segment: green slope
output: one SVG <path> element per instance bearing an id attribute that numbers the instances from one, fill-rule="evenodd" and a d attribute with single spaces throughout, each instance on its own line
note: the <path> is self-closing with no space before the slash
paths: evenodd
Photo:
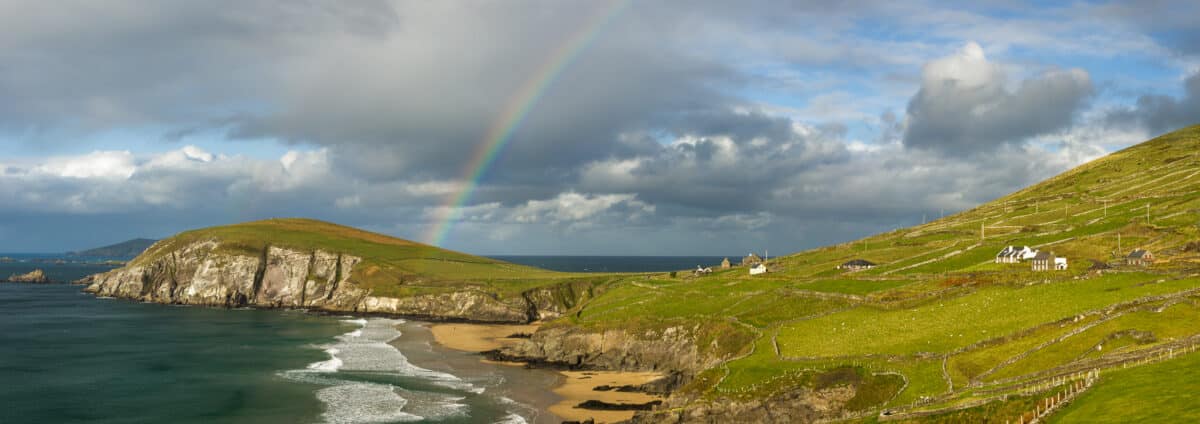
<path id="1" fill-rule="evenodd" d="M 1200 354 L 1189 354 L 1181 358 L 1130 369 L 1115 371 L 1109 376 L 1099 381 L 1093 389 L 1083 394 L 1048 421 L 1052 423 L 1105 423 L 1196 422 L 1200 420 Z"/>
<path id="2" fill-rule="evenodd" d="M 1187 247 L 1200 239 L 1200 126 L 1182 129 L 1091 162 L 1023 190 L 943 219 L 846 243 L 772 259 L 770 274 L 751 277 L 742 267 L 702 277 L 670 278 L 665 275 L 608 289 L 562 321 L 594 330 L 726 325 L 732 333 L 716 351 L 739 357 L 701 374 L 687 389 L 699 400 L 767 397 L 808 385 L 813 373 L 829 372 L 848 366 L 865 375 L 903 374 L 907 384 L 889 400 L 860 409 L 866 418 L 885 408 L 903 413 L 932 410 L 939 413 L 915 420 L 956 420 L 1012 412 L 1032 403 L 1027 397 L 1005 396 L 1038 387 L 1040 379 L 1091 368 L 1110 369 L 1114 361 L 1148 355 L 1160 349 L 1187 344 L 1200 332 L 1194 305 L 1200 304 L 1200 249 Z M 1006 245 L 1029 245 L 1069 259 L 1068 271 L 1033 272 L 1028 264 L 995 264 L 992 258 Z M 1123 256 L 1138 247 L 1153 250 L 1158 262 L 1148 267 L 1125 266 Z M 837 270 L 839 263 L 859 258 L 880 264 L 874 269 L 852 272 Z M 1109 268 L 1102 273 L 1092 271 L 1095 262 Z"/>

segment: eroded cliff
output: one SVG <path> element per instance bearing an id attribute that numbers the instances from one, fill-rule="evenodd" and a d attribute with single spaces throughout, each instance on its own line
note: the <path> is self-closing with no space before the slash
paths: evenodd
<path id="1" fill-rule="evenodd" d="M 567 306 L 553 300 L 556 288 L 534 289 L 510 298 L 503 298 L 468 286 L 431 293 L 415 293 L 401 297 L 376 296 L 359 282 L 356 268 L 362 261 L 361 257 L 317 249 L 309 251 L 272 246 L 268 246 L 256 255 L 239 249 L 223 248 L 219 240 L 203 240 L 172 247 L 169 252 L 158 252 L 122 268 L 92 276 L 85 290 L 97 295 L 162 303 L 233 307 L 298 308 L 330 311 L 409 316 L 440 320 L 462 320 L 496 322 L 526 322 L 536 319 L 558 317 Z M 166 248 L 158 245 L 151 250 Z"/>

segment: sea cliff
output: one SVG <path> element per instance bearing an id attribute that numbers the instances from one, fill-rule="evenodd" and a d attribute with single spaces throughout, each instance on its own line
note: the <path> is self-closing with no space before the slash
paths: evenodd
<path id="1" fill-rule="evenodd" d="M 437 293 L 420 293 L 405 297 L 376 296 L 356 280 L 362 257 L 318 249 L 310 250 L 268 246 L 256 255 L 233 249 L 223 249 L 220 240 L 202 240 L 183 245 L 151 260 L 136 260 L 125 267 L 89 277 L 85 291 L 103 296 L 161 303 L 231 307 L 297 308 L 336 312 L 394 315 L 439 320 L 460 320 L 486 322 L 523 322 L 559 316 L 564 307 L 554 301 L 553 288 L 528 290 L 521 296 L 504 298 L 469 287 Z"/>

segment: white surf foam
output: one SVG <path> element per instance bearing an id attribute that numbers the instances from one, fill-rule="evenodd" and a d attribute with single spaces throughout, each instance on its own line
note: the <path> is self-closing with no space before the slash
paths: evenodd
<path id="1" fill-rule="evenodd" d="M 460 402 L 466 398 L 447 394 L 405 390 L 391 385 L 344 380 L 337 377 L 340 372 L 377 373 L 419 378 L 437 385 L 478 394 L 485 390 L 448 373 L 430 370 L 411 364 L 403 354 L 389 343 L 403 334 L 395 326 L 405 321 L 378 318 L 368 319 L 347 319 L 341 321 L 360 326 L 354 330 L 335 337 L 336 342 L 322 347 L 330 359 L 309 364 L 306 369 L 281 372 L 280 376 L 296 381 L 330 386 L 317 391 L 317 397 L 327 408 L 322 418 L 329 423 L 360 423 L 393 422 L 467 416 L 468 406 Z"/>
<path id="2" fill-rule="evenodd" d="M 526 419 L 520 415 L 511 412 L 504 416 L 493 424 L 527 424 Z"/>
<path id="3" fill-rule="evenodd" d="M 435 421 L 453 417 L 465 417 L 468 410 L 468 406 L 459 402 L 465 399 L 464 397 L 438 393 L 409 390 L 398 388 L 397 393 L 409 401 L 405 411 Z"/>
<path id="4" fill-rule="evenodd" d="M 343 361 L 337 357 L 339 350 L 331 347 L 324 350 L 325 352 L 331 356 L 329 360 L 312 363 L 307 366 L 307 369 L 322 372 L 336 372 L 343 365 Z"/>
<path id="5" fill-rule="evenodd" d="M 427 369 L 411 364 L 406 356 L 389 343 L 403 334 L 395 327 L 404 321 L 378 318 L 369 320 L 346 320 L 361 325 L 360 328 L 337 337 L 338 342 L 330 347 L 339 351 L 333 356 L 341 361 L 338 371 L 395 373 L 399 375 L 423 378 L 445 387 L 481 393 L 483 388 L 476 387 L 451 374 Z"/>
<path id="6" fill-rule="evenodd" d="M 327 406 L 326 411 L 321 415 L 325 422 L 334 424 L 351 423 L 385 423 L 420 420 L 424 418 L 404 411 L 408 401 L 397 394 L 392 386 L 380 384 L 362 383 L 353 383 L 331 386 L 317 391 L 316 397 Z"/>

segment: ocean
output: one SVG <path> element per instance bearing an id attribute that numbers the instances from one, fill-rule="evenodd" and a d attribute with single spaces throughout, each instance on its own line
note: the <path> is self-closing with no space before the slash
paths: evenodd
<path id="1" fill-rule="evenodd" d="M 531 386 L 549 390 L 557 380 L 553 373 L 480 363 L 477 356 L 434 346 L 424 324 L 393 319 L 337 317 L 294 311 L 184 307 L 95 298 L 70 285 L 0 284 L 0 423 L 210 423 L 379 423 L 402 422 L 489 423 L 558 422 L 543 411 L 556 399 L 527 389 Z"/>
<path id="2" fill-rule="evenodd" d="M 549 391 L 560 378 L 554 372 L 482 363 L 477 355 L 449 350 L 433 343 L 426 324 L 395 319 L 319 315 L 300 311 L 205 308 L 154 304 L 98 298 L 80 291 L 81 287 L 62 284 L 39 285 L 0 283 L 0 423 L 211 423 L 380 423 L 403 422 L 475 423 L 556 423 L 560 419 L 544 411 L 559 399 Z M 690 269 L 700 264 L 713 265 L 721 259 L 706 257 L 506 257 L 501 259 L 565 271 L 645 272 Z M 0 255 L 16 262 L 0 262 L 0 278 L 41 268 L 55 281 L 69 281 L 114 267 L 108 264 L 75 262 L 50 255 Z"/>

